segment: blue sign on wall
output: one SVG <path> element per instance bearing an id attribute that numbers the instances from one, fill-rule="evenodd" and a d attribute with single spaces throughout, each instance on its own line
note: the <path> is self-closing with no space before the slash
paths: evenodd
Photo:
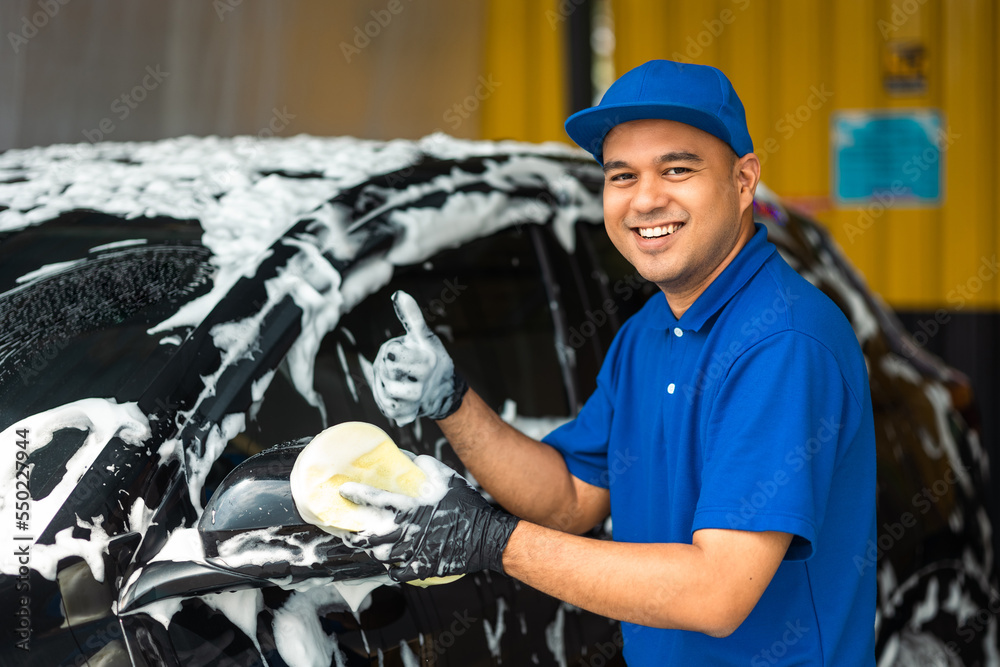
<path id="1" fill-rule="evenodd" d="M 887 206 L 891 203 L 912 206 L 937 206 L 942 198 L 942 129 L 941 114 L 934 109 L 891 111 L 841 111 L 832 116 L 833 194 L 838 204 L 847 206 L 863 204 L 877 199 Z"/>

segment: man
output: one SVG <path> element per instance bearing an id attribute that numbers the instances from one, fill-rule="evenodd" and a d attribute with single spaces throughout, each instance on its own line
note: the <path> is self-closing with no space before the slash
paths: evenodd
<path id="1" fill-rule="evenodd" d="M 715 68 L 654 60 L 620 77 L 598 105 L 569 117 L 567 133 L 603 165 L 605 226 L 612 242 L 643 276 L 661 289 L 617 334 L 598 377 L 598 387 L 576 418 L 538 443 L 505 424 L 459 376 L 439 339 L 429 331 L 411 297 L 397 292 L 394 303 L 408 334 L 385 344 L 376 359 L 374 391 L 383 413 L 403 424 L 424 415 L 435 419 L 469 470 L 512 516 L 489 506 L 456 475 L 447 494 L 416 505 L 372 488 L 345 484 L 343 496 L 393 513 L 398 528 L 353 538 L 388 566 L 397 580 L 494 568 L 569 603 L 623 621 L 624 653 L 629 665 L 749 664 L 874 665 L 875 569 L 858 573 L 853 560 L 875 537 L 875 466 L 873 418 L 865 363 L 852 329 L 838 307 L 786 265 L 753 217 L 752 203 L 760 172 L 740 101 L 727 78 Z M 614 542 L 579 537 L 611 513 Z M 421 456 L 417 461 L 430 475 L 451 475 L 441 464 Z"/>

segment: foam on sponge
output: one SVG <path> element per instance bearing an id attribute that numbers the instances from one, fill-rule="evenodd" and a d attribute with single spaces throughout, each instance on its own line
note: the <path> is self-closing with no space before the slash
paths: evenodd
<path id="1" fill-rule="evenodd" d="M 378 530 L 387 519 L 385 513 L 349 501 L 340 495 L 339 488 L 346 482 L 357 482 L 428 502 L 431 495 L 443 495 L 447 485 L 444 480 L 429 480 L 423 470 L 415 465 L 408 454 L 400 449 L 382 429 L 366 422 L 345 422 L 322 431 L 302 450 L 293 466 L 290 478 L 292 497 L 303 519 L 332 534 L 340 534 L 344 531 Z M 409 583 L 420 586 L 451 582 L 459 577 L 437 577 Z"/>
<path id="2" fill-rule="evenodd" d="M 299 512 L 305 520 L 335 534 L 337 529 L 355 532 L 372 527 L 372 521 L 379 521 L 379 515 L 342 497 L 338 490 L 344 482 L 352 481 L 416 498 L 427 480 L 424 472 L 413 463 L 409 456 L 399 449 L 387 434 L 376 426 L 363 422 L 345 422 L 322 431 L 301 452 L 293 467 L 290 479 L 293 499 Z"/>

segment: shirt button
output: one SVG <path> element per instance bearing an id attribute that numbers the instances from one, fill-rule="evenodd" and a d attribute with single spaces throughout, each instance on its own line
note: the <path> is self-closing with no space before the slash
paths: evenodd
<path id="1" fill-rule="evenodd" d="M 674 383 L 670 383 L 667 388 L 668 395 L 669 394 L 673 394 L 675 390 L 675 385 Z"/>
<path id="2" fill-rule="evenodd" d="M 682 337 L 683 335 L 683 331 L 679 328 L 675 328 L 674 330 L 674 334 L 678 337 Z"/>

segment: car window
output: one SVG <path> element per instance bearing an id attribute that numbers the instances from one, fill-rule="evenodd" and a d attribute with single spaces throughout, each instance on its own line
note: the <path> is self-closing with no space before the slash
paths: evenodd
<path id="1" fill-rule="evenodd" d="M 166 363 L 177 345 L 160 343 L 163 336 L 149 336 L 148 329 L 173 314 L 181 305 L 206 292 L 211 284 L 210 252 L 198 244 L 135 245 L 94 253 L 33 282 L 11 289 L 0 295 L 0 430 L 20 417 L 90 396 L 116 397 L 120 402 L 137 400 L 148 383 Z"/>
<path id="2" fill-rule="evenodd" d="M 434 453 L 448 461 L 453 458 L 435 424 L 421 419 L 419 426 L 400 429 L 388 423 L 376 407 L 365 372 L 383 342 L 404 332 L 394 312 L 390 295 L 399 288 L 411 293 L 421 306 L 428 325 L 441 338 L 458 367 L 478 393 L 494 408 L 501 411 L 508 400 L 516 403 L 518 415 L 530 417 L 567 417 L 571 414 L 558 356 L 549 299 L 537 251 L 537 225 L 512 228 L 440 253 L 421 265 L 398 267 L 390 283 L 367 298 L 342 318 L 336 330 L 326 336 L 316 358 L 314 386 L 324 401 L 329 425 L 352 420 L 369 421 L 387 430 L 401 447 L 421 453 Z M 276 373 L 254 420 L 232 444 L 247 455 L 276 443 L 315 434 L 324 427 L 318 412 L 297 394 L 283 371 Z"/>
<path id="3" fill-rule="evenodd" d="M 617 323 L 612 326 L 616 330 L 626 320 L 641 309 L 648 299 L 659 291 L 656 286 L 640 276 L 636 270 L 621 254 L 609 239 L 603 225 L 577 225 L 578 236 L 577 253 L 581 264 L 589 264 L 593 276 L 599 279 L 603 286 L 601 292 L 602 301 L 609 298 L 615 301 L 615 307 L 611 319 Z"/>

